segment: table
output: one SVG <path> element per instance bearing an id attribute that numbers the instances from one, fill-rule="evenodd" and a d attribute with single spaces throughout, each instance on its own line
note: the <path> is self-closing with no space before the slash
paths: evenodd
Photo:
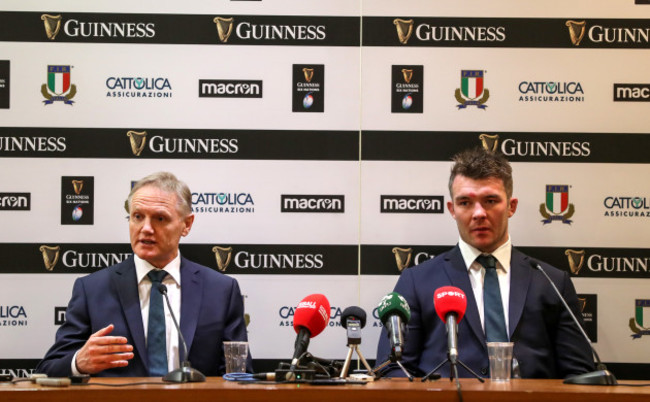
<path id="1" fill-rule="evenodd" d="M 423 383 L 418 380 L 410 384 L 406 379 L 383 379 L 363 385 L 316 386 L 307 384 L 241 384 L 225 381 L 219 377 L 210 377 L 203 383 L 174 384 L 164 383 L 160 379 L 140 378 L 92 378 L 89 384 L 99 383 L 122 384 L 136 382 L 160 382 L 152 385 L 131 385 L 123 387 L 111 387 L 95 385 L 75 386 L 64 388 L 45 387 L 27 382 L 12 384 L 0 384 L 0 402 L 34 402 L 38 401 L 57 402 L 83 401 L 102 402 L 197 402 L 210 401 L 265 402 L 270 401 L 295 402 L 334 402 L 423 401 L 458 401 L 455 384 L 446 379 Z M 650 400 L 650 387 L 564 385 L 561 380 L 513 380 L 508 383 L 493 383 L 488 380 L 483 384 L 474 379 L 461 379 L 464 401 L 500 402 L 519 401 L 587 402 L 614 401 L 621 402 Z M 639 384 L 643 381 L 618 381 L 624 383 Z"/>

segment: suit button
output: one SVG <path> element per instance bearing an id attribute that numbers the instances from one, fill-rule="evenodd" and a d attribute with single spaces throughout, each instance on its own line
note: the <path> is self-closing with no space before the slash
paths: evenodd
<path id="1" fill-rule="evenodd" d="M 487 375 L 488 371 L 488 368 L 484 367 L 483 366 L 480 371 L 482 375 Z"/>

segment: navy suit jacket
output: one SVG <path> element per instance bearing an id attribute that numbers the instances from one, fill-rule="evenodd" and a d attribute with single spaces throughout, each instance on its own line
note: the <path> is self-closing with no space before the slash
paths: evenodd
<path id="1" fill-rule="evenodd" d="M 134 356 L 126 367 L 115 368 L 102 371 L 96 376 L 139 377 L 148 377 L 148 362 L 134 261 L 132 257 L 120 263 L 76 280 L 66 314 L 66 321 L 57 332 L 55 342 L 35 370 L 53 376 L 71 376 L 71 364 L 73 356 L 85 343 L 90 335 L 110 324 L 116 326 L 110 336 L 124 336 L 133 347 Z M 242 296 L 236 280 L 181 257 L 180 273 L 181 277 L 181 302 L 180 329 L 187 343 L 190 365 L 207 376 L 222 375 L 225 371 L 222 341 L 246 341 L 247 337 Z M 251 358 L 249 353 L 248 368 L 251 372 Z"/>
<path id="2" fill-rule="evenodd" d="M 512 248 L 509 310 L 509 336 L 514 345 L 513 355 L 518 361 L 522 378 L 563 378 L 570 375 L 594 371 L 593 357 L 590 346 L 581 334 L 543 274 L 530 266 L 530 257 Z M 435 312 L 433 297 L 435 290 L 443 286 L 455 286 L 464 291 L 467 299 L 466 313 L 458 325 L 458 345 L 459 359 L 479 375 L 489 376 L 489 365 L 485 335 L 465 264 L 458 246 L 418 266 L 403 271 L 394 289 L 408 301 L 412 315 L 407 327 L 406 341 L 402 360 L 408 367 L 420 369 L 418 375 L 427 373 L 447 358 L 447 343 L 446 326 Z M 581 320 L 576 293 L 568 274 L 547 264 L 540 263 L 558 288 L 576 316 Z M 390 345 L 384 328 L 378 345 L 377 364 L 387 361 L 390 355 Z M 449 364 L 445 364 L 438 372 L 443 376 L 449 376 Z M 459 365 L 459 375 L 464 378 L 472 375 Z M 393 369 L 387 375 L 399 375 L 400 371 Z"/>

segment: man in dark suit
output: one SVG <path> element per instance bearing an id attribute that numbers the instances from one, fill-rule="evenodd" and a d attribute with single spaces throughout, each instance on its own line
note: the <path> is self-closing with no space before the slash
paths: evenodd
<path id="1" fill-rule="evenodd" d="M 189 234 L 194 218 L 191 209 L 191 194 L 187 186 L 170 173 L 160 172 L 143 178 L 134 185 L 125 205 L 129 214 L 130 242 L 135 255 L 120 263 L 76 280 L 66 314 L 66 321 L 57 331 L 55 343 L 35 370 L 53 376 L 67 376 L 80 373 L 101 376 L 159 376 L 178 367 L 179 353 L 184 358 L 178 335 L 166 305 L 162 304 L 161 296 L 154 284 L 158 280 L 166 286 L 174 312 L 180 320 L 180 327 L 188 348 L 188 359 L 193 367 L 208 376 L 222 375 L 225 371 L 222 341 L 247 341 L 242 297 L 236 280 L 181 257 L 178 248 L 180 238 Z M 161 324 L 152 323 L 148 313 L 159 308 Z M 162 354 L 155 355 L 148 349 L 156 344 Z M 247 368 L 251 371 L 251 359 L 249 354 Z M 154 279 L 157 271 L 162 279 Z"/>
<path id="2" fill-rule="evenodd" d="M 512 196 L 512 170 L 505 157 L 477 148 L 456 154 L 449 182 L 451 200 L 447 204 L 450 214 L 456 221 L 460 238 L 457 246 L 433 259 L 402 272 L 394 290 L 408 301 L 411 311 L 402 362 L 420 375 L 427 373 L 447 358 L 447 338 L 445 325 L 436 315 L 433 298 L 435 290 L 443 286 L 456 286 L 465 292 L 467 303 L 466 314 L 458 326 L 458 358 L 476 373 L 486 377 L 489 373 L 487 341 L 509 341 L 514 343 L 514 354 L 522 378 L 562 378 L 595 370 L 590 346 L 581 334 L 550 285 L 540 272 L 532 268 L 529 257 L 512 247 L 508 230 L 508 220 L 516 211 L 518 200 Z M 543 267 L 562 294 L 577 317 L 581 317 L 575 289 L 567 273 L 542 262 Z M 390 346 L 384 329 L 378 345 L 377 363 L 387 361 L 390 355 Z M 445 364 L 438 372 L 444 376 L 449 376 L 449 365 Z M 459 375 L 464 378 L 472 375 L 460 366 Z M 387 375 L 400 375 L 400 371 L 393 369 Z"/>

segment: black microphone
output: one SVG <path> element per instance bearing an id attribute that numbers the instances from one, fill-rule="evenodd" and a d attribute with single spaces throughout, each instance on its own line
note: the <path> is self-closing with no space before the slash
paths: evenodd
<path id="1" fill-rule="evenodd" d="M 179 353 L 179 368 L 169 373 L 163 377 L 163 381 L 176 383 L 195 382 L 205 382 L 206 380 L 205 376 L 199 371 L 192 368 L 188 359 L 187 360 L 188 354 L 187 345 L 179 326 L 173 311 L 167 294 L 167 287 L 163 284 L 159 284 L 157 290 L 164 296 L 175 327 L 179 335 L 182 345 L 185 359 L 182 360 Z"/>
<path id="2" fill-rule="evenodd" d="M 551 285 L 566 310 L 570 315 L 572 319 L 590 347 L 595 358 L 597 371 L 572 376 L 564 380 L 564 384 L 597 385 L 617 385 L 618 383 L 613 373 L 607 370 L 606 366 L 601 362 L 599 357 L 589 338 L 580 324 L 577 318 L 572 311 L 552 280 L 550 278 L 538 262 L 531 259 L 530 262 L 531 267 L 541 272 Z"/>
<path id="3" fill-rule="evenodd" d="M 350 306 L 343 310 L 341 317 L 341 324 L 347 331 L 348 345 L 357 345 L 361 343 L 361 334 L 360 330 L 365 327 L 366 321 L 366 312 L 361 307 L 355 306 Z"/>

